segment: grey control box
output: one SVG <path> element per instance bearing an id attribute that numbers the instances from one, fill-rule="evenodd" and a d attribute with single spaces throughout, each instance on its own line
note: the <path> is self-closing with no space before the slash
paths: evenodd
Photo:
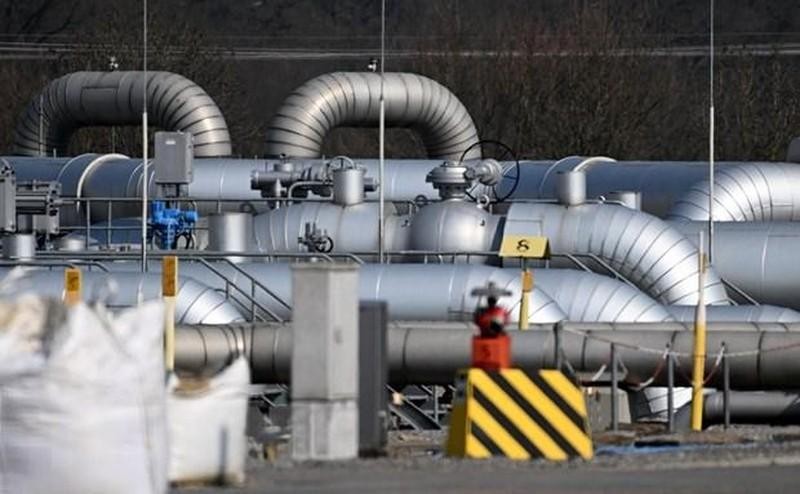
<path id="1" fill-rule="evenodd" d="M 183 185 L 191 183 L 193 178 L 192 170 L 193 154 L 193 138 L 191 133 L 161 131 L 155 134 L 155 156 L 153 164 L 155 171 L 155 182 L 159 185 Z"/>

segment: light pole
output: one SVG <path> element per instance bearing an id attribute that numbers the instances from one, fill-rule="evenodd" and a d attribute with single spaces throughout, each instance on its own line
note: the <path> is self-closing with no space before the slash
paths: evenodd
<path id="1" fill-rule="evenodd" d="M 385 138 L 385 112 L 384 89 L 385 53 L 385 18 L 386 0 L 381 0 L 381 41 L 380 64 L 380 88 L 379 111 L 379 236 L 379 264 L 385 263 L 385 220 L 384 216 L 385 206 L 385 193 L 384 184 L 385 162 L 384 142 Z"/>
<path id="2" fill-rule="evenodd" d="M 142 95 L 143 100 L 142 117 L 142 131 L 143 141 L 142 164 L 142 192 L 141 245 L 141 272 L 147 272 L 147 227 L 148 205 L 148 126 L 147 103 L 147 0 L 143 0 L 143 22 L 142 26 L 143 34 L 143 72 Z"/>

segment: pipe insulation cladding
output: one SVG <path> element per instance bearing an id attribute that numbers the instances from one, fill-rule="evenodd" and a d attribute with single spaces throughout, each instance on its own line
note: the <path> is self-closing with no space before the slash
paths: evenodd
<path id="1" fill-rule="evenodd" d="M 336 127 L 378 127 L 381 89 L 381 74 L 368 72 L 334 72 L 313 78 L 297 88 L 287 97 L 268 125 L 266 141 L 266 155 L 314 158 L 322 156 L 322 146 L 327 135 Z M 451 91 L 433 80 L 417 73 L 384 73 L 385 122 L 387 126 L 410 128 L 418 132 L 431 159 L 457 160 L 467 151 L 464 159 L 481 158 L 478 133 L 473 121 L 465 106 Z"/>
<path id="2" fill-rule="evenodd" d="M 83 280 L 82 295 L 85 301 L 101 301 L 111 309 L 116 309 L 137 306 L 145 300 L 161 298 L 161 276 L 157 274 L 144 274 L 132 272 L 117 272 L 83 271 L 82 276 Z M 243 316 L 231 301 L 227 300 L 224 294 L 182 274 L 179 279 L 175 316 L 176 324 L 227 324 L 244 321 Z M 42 269 L 25 268 L 24 274 L 15 283 L 15 294 L 32 293 L 57 298 L 63 297 L 64 275 L 60 270 L 53 271 Z M 10 268 L 0 268 L 0 273 L 10 273 Z"/>
<path id="3" fill-rule="evenodd" d="M 549 204 L 514 203 L 508 208 L 503 235 L 531 235 L 548 237 L 552 254 L 566 254 L 592 256 L 615 269 L 641 290 L 662 303 L 670 305 L 694 305 L 698 302 L 699 262 L 697 249 L 688 239 L 669 224 L 651 215 L 617 205 L 587 204 L 571 207 Z M 725 288 L 716 272 L 710 267 L 705 275 L 705 303 L 712 305 L 725 305 L 729 303 Z"/>
<path id="4" fill-rule="evenodd" d="M 178 74 L 167 72 L 148 72 L 146 82 L 144 72 L 136 71 L 114 72 L 75 72 L 56 79 L 47 85 L 39 96 L 34 97 L 16 124 L 13 153 L 26 156 L 65 155 L 73 132 L 83 127 L 106 126 L 139 125 L 142 119 L 144 86 L 147 90 L 147 111 L 154 124 L 165 130 L 187 132 L 193 135 L 194 157 L 231 156 L 231 140 L 225 118 L 216 103 L 200 86 Z"/>
<path id="5" fill-rule="evenodd" d="M 676 355 L 680 368 L 691 369 L 693 326 L 674 323 L 619 324 L 562 323 L 533 327 L 528 331 L 511 331 L 513 363 L 529 371 L 555 367 L 556 330 L 558 330 L 564 357 L 576 372 L 596 372 L 609 364 L 609 343 L 615 343 L 617 354 L 627 370 L 626 382 L 633 384 L 647 381 L 654 375 L 653 386 L 666 386 L 667 374 L 658 370 L 664 365 L 659 354 L 669 345 Z M 740 390 L 792 389 L 797 388 L 796 376 L 800 374 L 800 326 L 723 323 L 709 323 L 705 376 L 709 377 L 708 387 L 722 388 L 722 372 L 713 372 L 718 351 L 724 341 L 729 351 L 743 353 L 730 359 L 731 385 Z M 212 372 L 223 367 L 238 355 L 246 355 L 250 361 L 254 383 L 289 383 L 292 331 L 289 325 L 267 325 L 235 324 L 231 325 L 182 327 L 176 332 L 176 368 L 188 372 Z M 391 383 L 450 385 L 457 370 L 470 366 L 473 330 L 466 328 L 440 327 L 419 323 L 411 325 L 393 325 L 388 328 L 388 352 Z M 686 385 L 678 376 L 676 385 Z"/>

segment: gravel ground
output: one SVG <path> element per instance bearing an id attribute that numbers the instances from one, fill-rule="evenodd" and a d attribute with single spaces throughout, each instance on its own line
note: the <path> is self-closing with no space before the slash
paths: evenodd
<path id="1" fill-rule="evenodd" d="M 441 456 L 442 433 L 393 433 L 390 438 L 389 456 L 383 458 L 327 463 L 293 463 L 285 457 L 285 447 L 278 448 L 279 457 L 276 461 L 250 460 L 247 484 L 238 489 L 207 488 L 185 488 L 173 490 L 175 494 L 215 494 L 224 492 L 261 493 L 306 493 L 429 492 L 439 494 L 454 492 L 530 492 L 535 488 L 541 492 L 671 492 L 771 492 L 800 492 L 800 427 L 737 427 L 727 431 L 714 429 L 698 434 L 663 435 L 657 430 L 641 434 L 634 431 L 596 436 L 596 457 L 592 462 L 574 461 L 558 464 L 543 461 L 517 462 L 500 459 L 476 461 L 454 459 Z"/>

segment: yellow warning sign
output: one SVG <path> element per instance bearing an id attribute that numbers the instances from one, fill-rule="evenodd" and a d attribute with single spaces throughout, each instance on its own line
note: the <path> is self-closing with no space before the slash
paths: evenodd
<path id="1" fill-rule="evenodd" d="M 540 236 L 512 235 L 503 236 L 499 253 L 499 257 L 536 258 L 546 258 L 550 255 L 548 238 Z"/>
<path id="2" fill-rule="evenodd" d="M 162 260 L 162 294 L 166 297 L 172 297 L 176 296 L 177 292 L 178 264 L 178 260 L 176 256 L 165 256 Z"/>
<path id="3" fill-rule="evenodd" d="M 532 374 L 519 369 L 505 369 L 498 371 L 485 371 L 480 368 L 462 371 L 458 378 L 446 451 L 449 456 L 480 458 L 499 456 L 521 460 L 540 458 L 561 461 L 574 457 L 590 459 L 594 456 L 584 397 L 580 389 L 558 370 L 543 370 Z"/>

